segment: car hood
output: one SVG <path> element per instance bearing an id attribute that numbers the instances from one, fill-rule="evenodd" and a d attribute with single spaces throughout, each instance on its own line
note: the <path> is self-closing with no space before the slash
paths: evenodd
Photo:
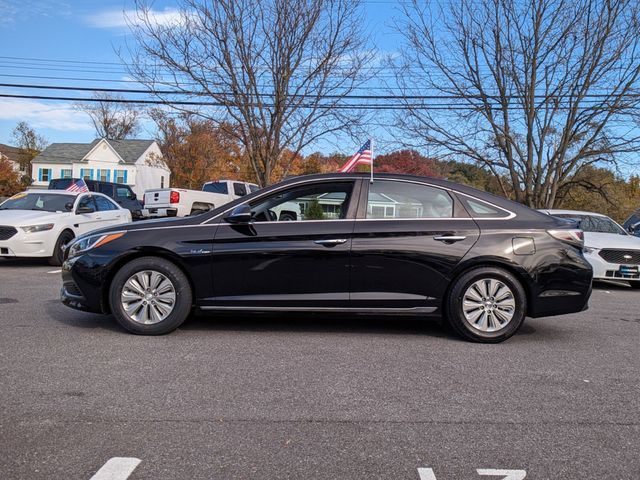
<path id="1" fill-rule="evenodd" d="M 586 247 L 596 248 L 600 249 L 604 248 L 623 249 L 640 249 L 640 238 L 630 235 L 623 235 L 607 233 L 584 232 L 585 244 Z"/>
<path id="2" fill-rule="evenodd" d="M 25 210 L 0 210 L 0 225 L 7 225 L 11 226 L 20 225 L 31 225 L 43 223 L 54 223 L 60 220 L 61 217 L 70 215 L 69 212 L 54 212 Z"/>

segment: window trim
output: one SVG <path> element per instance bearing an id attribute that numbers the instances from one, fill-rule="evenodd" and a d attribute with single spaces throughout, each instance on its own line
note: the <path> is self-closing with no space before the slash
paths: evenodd
<path id="1" fill-rule="evenodd" d="M 330 220 L 308 220 L 304 223 L 319 222 L 354 221 L 358 222 L 397 221 L 461 221 L 465 220 L 482 221 L 503 221 L 515 218 L 517 213 L 480 198 L 448 187 L 427 182 L 410 179 L 384 178 L 379 178 L 379 181 L 392 181 L 425 185 L 446 190 L 457 201 L 456 195 L 460 195 L 486 203 L 509 214 L 505 217 L 455 217 L 447 218 L 391 219 L 368 219 L 362 217 L 362 208 L 366 211 L 366 207 L 370 182 L 368 178 L 345 176 L 338 176 L 320 180 L 319 183 L 327 183 L 339 181 L 352 181 L 354 185 L 351 201 L 358 203 L 355 207 L 355 218 L 351 218 L 350 214 L 353 209 L 351 202 L 347 218 Z M 233 205 L 215 216 L 206 220 L 195 226 L 205 226 L 217 221 L 219 225 L 233 225 L 221 221 L 225 215 L 245 201 Z M 318 182 L 318 180 L 303 180 L 284 186 L 280 189 L 269 191 L 255 197 L 257 199 L 295 186 Z M 282 225 L 282 222 L 261 222 L 261 224 L 277 223 Z M 155 227 L 159 228 L 175 228 L 173 227 Z"/>

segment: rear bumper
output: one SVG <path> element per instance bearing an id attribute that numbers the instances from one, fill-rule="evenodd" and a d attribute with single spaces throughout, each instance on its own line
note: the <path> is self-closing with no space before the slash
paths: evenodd
<path id="1" fill-rule="evenodd" d="M 178 212 L 177 208 L 169 207 L 152 207 L 148 208 L 144 208 L 141 212 L 143 218 L 151 218 L 172 217 L 176 217 Z"/>

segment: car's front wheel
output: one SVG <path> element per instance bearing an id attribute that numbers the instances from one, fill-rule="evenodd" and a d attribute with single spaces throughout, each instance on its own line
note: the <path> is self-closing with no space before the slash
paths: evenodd
<path id="1" fill-rule="evenodd" d="M 629 284 L 632 289 L 640 289 L 640 281 L 628 281 Z"/>
<path id="2" fill-rule="evenodd" d="M 488 267 L 479 267 L 463 274 L 455 280 L 446 300 L 446 313 L 448 321 L 455 331 L 469 340 L 486 343 L 495 343 L 503 341 L 515 334 L 522 324 L 525 318 L 527 309 L 525 292 L 520 282 L 509 272 L 500 268 Z"/>
<path id="3" fill-rule="evenodd" d="M 64 258 L 64 250 L 66 246 L 70 241 L 74 239 L 74 234 L 68 230 L 64 230 L 59 236 L 54 247 L 53 255 L 49 259 L 49 264 L 53 266 L 59 266 L 63 264 Z"/>
<path id="4" fill-rule="evenodd" d="M 115 275 L 110 287 L 109 298 L 111 310 L 117 321 L 126 329 L 133 333 L 148 335 L 156 335 L 168 333 L 176 329 L 187 319 L 192 307 L 192 291 L 186 275 L 173 263 L 160 257 L 142 257 L 125 264 Z"/>

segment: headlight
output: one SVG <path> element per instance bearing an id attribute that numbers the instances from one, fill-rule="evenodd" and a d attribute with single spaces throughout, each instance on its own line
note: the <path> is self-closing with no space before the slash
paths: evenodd
<path id="1" fill-rule="evenodd" d="M 106 244 L 123 236 L 126 232 L 122 231 L 120 232 L 115 232 L 111 233 L 90 235 L 85 237 L 82 237 L 73 242 L 69 248 L 69 252 L 68 257 L 70 258 L 89 250 Z"/>
<path id="2" fill-rule="evenodd" d="M 27 226 L 19 227 L 26 233 L 32 233 L 50 230 L 53 229 L 54 225 L 55 224 L 52 223 L 48 224 L 44 224 Z"/>
<path id="3" fill-rule="evenodd" d="M 583 249 L 583 252 L 586 253 L 591 254 L 596 253 L 599 249 L 591 247 L 586 247 L 586 245 Z"/>

